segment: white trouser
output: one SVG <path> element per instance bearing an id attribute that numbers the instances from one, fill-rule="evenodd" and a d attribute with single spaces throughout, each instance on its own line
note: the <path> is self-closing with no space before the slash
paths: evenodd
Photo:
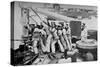
<path id="1" fill-rule="evenodd" d="M 66 48 L 67 50 L 67 46 L 65 41 L 63 37 L 64 36 L 60 36 L 60 40 L 65 50 Z"/>
<path id="2" fill-rule="evenodd" d="M 47 36 L 46 44 L 46 48 L 47 52 L 50 52 L 50 46 L 52 38 L 52 35 L 50 33 L 48 37 Z"/>
<path id="3" fill-rule="evenodd" d="M 63 34 L 65 35 L 63 36 L 65 40 L 69 50 L 71 50 L 72 49 L 70 39 L 69 41 L 67 35 Z"/>
<path id="4" fill-rule="evenodd" d="M 61 42 L 59 41 L 61 40 L 58 40 L 58 44 L 60 47 L 60 51 L 63 52 L 64 52 L 64 48 Z"/>
<path id="5" fill-rule="evenodd" d="M 59 46 L 60 47 L 60 51 L 63 52 L 64 52 L 64 48 L 60 41 L 61 40 L 52 40 L 51 49 L 53 54 L 54 52 L 55 54 L 55 45 L 57 41 Z M 65 43 L 64 45 L 66 45 Z"/>
<path id="6" fill-rule="evenodd" d="M 51 46 L 52 53 L 55 53 L 55 43 L 58 41 L 53 39 L 51 45 Z"/>
<path id="7" fill-rule="evenodd" d="M 37 46 L 38 40 L 34 40 L 33 43 L 33 47 L 35 54 L 38 54 L 39 53 L 38 50 Z"/>
<path id="8" fill-rule="evenodd" d="M 44 52 L 48 51 L 46 49 L 46 47 L 43 43 L 42 37 L 40 40 L 41 46 L 42 51 Z"/>

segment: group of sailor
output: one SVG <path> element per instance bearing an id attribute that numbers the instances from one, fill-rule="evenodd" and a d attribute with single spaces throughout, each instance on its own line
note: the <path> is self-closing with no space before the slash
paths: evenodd
<path id="1" fill-rule="evenodd" d="M 56 52 L 56 48 L 55 44 L 57 43 L 59 47 L 59 51 L 62 52 L 64 52 L 66 50 L 71 50 L 72 46 L 71 47 L 70 29 L 68 24 L 66 23 L 59 24 L 61 23 L 58 24 L 60 25 L 56 25 L 55 21 L 54 23 L 53 21 L 52 25 L 49 24 L 45 25 L 47 24 L 43 25 L 45 24 L 38 25 L 34 24 L 30 24 L 23 27 L 23 37 L 27 36 L 31 36 L 31 42 L 32 40 L 31 47 L 33 49 L 31 49 L 36 55 L 37 53 L 38 55 L 40 48 L 42 52 L 45 53 L 55 53 Z"/>

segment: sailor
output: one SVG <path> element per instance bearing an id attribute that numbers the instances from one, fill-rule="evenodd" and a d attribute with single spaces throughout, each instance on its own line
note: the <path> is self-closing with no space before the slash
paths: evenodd
<path id="1" fill-rule="evenodd" d="M 40 33 L 38 32 L 34 32 L 34 35 L 32 37 L 33 44 L 32 42 L 33 49 L 35 53 L 36 54 L 40 53 L 38 52 L 38 48 L 37 48 L 40 36 Z"/>
<path id="2" fill-rule="evenodd" d="M 63 46 L 62 51 L 66 51 L 64 50 L 68 49 L 66 41 L 64 36 L 65 35 L 63 34 L 67 32 L 63 30 L 63 26 L 61 25 L 59 26 L 58 27 L 58 31 L 59 39 Z M 61 48 L 61 47 L 60 46 L 60 48 Z"/>
<path id="3" fill-rule="evenodd" d="M 45 26 L 41 25 L 37 25 L 37 28 L 35 28 L 34 32 L 39 32 L 40 36 L 39 34 L 39 41 L 40 45 L 38 46 L 40 46 L 42 51 L 45 52 L 46 52 L 46 48 L 45 43 L 46 33 L 43 28 Z"/>
<path id="4" fill-rule="evenodd" d="M 62 36 L 62 32 L 61 27 L 60 29 L 58 25 L 57 31 L 58 37 L 59 35 L 58 44 L 60 48 L 60 51 L 63 52 L 64 52 L 65 49 L 64 49 L 66 46 L 66 44 Z"/>
<path id="5" fill-rule="evenodd" d="M 53 53 L 55 53 L 55 45 L 57 41 L 59 38 L 57 34 L 57 30 L 53 27 L 54 28 L 51 28 L 52 39 L 50 40 L 52 40 L 51 45 L 52 54 Z"/>
<path id="6" fill-rule="evenodd" d="M 32 44 L 32 45 L 34 49 L 35 54 L 38 54 L 39 52 L 37 47 L 40 40 L 41 34 L 41 29 L 42 27 L 38 25 L 37 25 L 35 29 L 34 30 L 32 38 L 33 43 Z"/>
<path id="7" fill-rule="evenodd" d="M 68 26 L 68 25 L 67 23 L 65 27 L 64 27 L 62 31 L 63 33 L 63 37 L 66 42 L 67 45 L 65 46 L 67 46 L 66 49 L 71 50 L 72 49 L 71 42 L 70 34 L 70 30 Z"/>
<path id="8" fill-rule="evenodd" d="M 87 39 L 88 34 L 87 33 L 87 28 L 84 22 L 82 25 L 81 31 L 82 29 L 81 36 L 81 40 L 83 40 Z"/>
<path id="9" fill-rule="evenodd" d="M 49 53 L 50 51 L 50 47 L 52 36 L 52 34 L 50 32 L 50 27 L 48 25 L 45 29 L 46 33 L 46 37 L 45 46 L 46 52 Z"/>

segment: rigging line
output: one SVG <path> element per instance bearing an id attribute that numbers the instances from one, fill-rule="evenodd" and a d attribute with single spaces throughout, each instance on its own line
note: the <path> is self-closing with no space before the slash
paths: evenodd
<path id="1" fill-rule="evenodd" d="M 36 11 L 31 8 L 34 13 L 38 16 L 41 21 L 42 21 L 41 17 L 38 15 Z"/>
<path id="2" fill-rule="evenodd" d="M 38 22 L 31 17 L 33 16 L 29 16 L 37 25 Z"/>
<path id="3" fill-rule="evenodd" d="M 53 27 L 47 24 L 49 23 L 47 23 L 41 19 L 41 18 L 36 11 L 31 8 L 33 12 L 37 15 L 42 22 L 51 27 Z"/>
<path id="4" fill-rule="evenodd" d="M 33 12 L 37 15 L 40 20 L 47 25 L 49 25 L 47 23 L 43 21 L 39 15 L 38 15 L 36 11 L 31 8 Z"/>
<path id="5" fill-rule="evenodd" d="M 33 16 L 37 16 L 35 15 L 31 15 L 31 17 Z"/>

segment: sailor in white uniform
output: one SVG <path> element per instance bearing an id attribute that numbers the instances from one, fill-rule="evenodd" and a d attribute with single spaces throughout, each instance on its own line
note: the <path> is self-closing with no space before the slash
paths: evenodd
<path id="1" fill-rule="evenodd" d="M 58 43 L 60 47 L 60 51 L 63 52 L 64 52 L 65 49 L 64 49 L 66 46 L 66 44 L 62 36 L 62 30 L 59 29 L 58 32 L 59 40 L 58 38 Z"/>
<path id="2" fill-rule="evenodd" d="M 39 25 L 34 29 L 33 35 L 33 39 L 32 37 L 33 43 L 33 45 L 35 53 L 36 54 L 40 53 L 39 52 L 37 47 L 38 43 L 37 45 L 38 42 L 42 43 L 41 40 L 42 42 L 41 37 L 41 35 L 46 35 L 45 31 L 41 28 L 43 27 Z M 42 44 L 41 46 L 43 47 Z"/>
<path id="3" fill-rule="evenodd" d="M 70 30 L 68 26 L 68 24 L 63 28 L 62 33 L 63 31 L 63 37 L 66 42 L 68 49 L 69 50 L 73 49 L 72 48 L 71 44 L 70 31 Z M 66 49 L 67 49 L 67 48 L 66 47 Z"/>
<path id="4" fill-rule="evenodd" d="M 51 46 L 52 53 L 55 53 L 55 45 L 59 38 L 57 34 L 57 30 L 55 28 L 51 28 L 52 39 Z"/>
<path id="5" fill-rule="evenodd" d="M 38 41 L 39 43 L 40 33 L 38 32 L 34 32 L 33 35 L 32 39 L 33 43 L 32 42 L 33 49 L 35 53 L 36 54 L 40 53 L 39 52 L 37 47 Z"/>

